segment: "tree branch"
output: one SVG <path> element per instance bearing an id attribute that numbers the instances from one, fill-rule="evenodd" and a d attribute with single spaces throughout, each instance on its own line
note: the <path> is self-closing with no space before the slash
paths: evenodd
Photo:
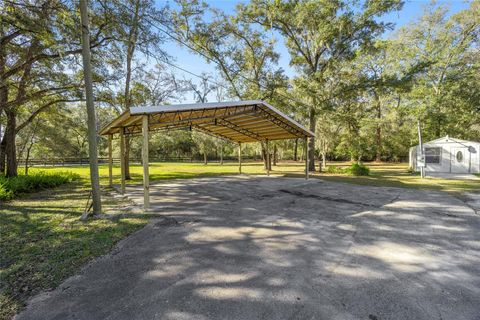
<path id="1" fill-rule="evenodd" d="M 16 127 L 15 132 L 16 134 L 34 120 L 40 113 L 44 111 L 49 107 L 55 104 L 65 102 L 75 102 L 84 101 L 84 99 L 73 99 L 75 100 L 67 99 L 58 99 L 49 102 L 43 105 L 36 110 L 22 123 Z"/>

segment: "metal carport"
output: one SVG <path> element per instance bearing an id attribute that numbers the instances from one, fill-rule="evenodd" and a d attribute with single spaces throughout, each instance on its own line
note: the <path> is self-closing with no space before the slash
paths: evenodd
<path id="1" fill-rule="evenodd" d="M 144 207 L 149 208 L 149 161 L 148 152 L 149 131 L 164 130 L 186 127 L 233 142 L 238 143 L 239 149 L 239 170 L 241 174 L 241 143 L 264 141 L 267 149 L 267 161 L 269 160 L 268 141 L 275 140 L 302 138 L 306 141 L 308 137 L 315 136 L 312 132 L 274 107 L 262 100 L 243 101 L 170 105 L 139 107 L 133 107 L 119 116 L 101 130 L 100 135 L 109 135 L 109 181 L 112 186 L 112 145 L 113 135 L 119 135 L 120 139 L 121 179 L 121 192 L 125 193 L 125 163 L 124 159 L 125 145 L 125 135 L 129 135 L 141 133 L 143 137 L 142 152 L 144 195 Z M 306 164 L 305 176 L 308 180 L 308 157 L 305 157 Z M 309 143 L 305 143 L 307 149 Z"/>

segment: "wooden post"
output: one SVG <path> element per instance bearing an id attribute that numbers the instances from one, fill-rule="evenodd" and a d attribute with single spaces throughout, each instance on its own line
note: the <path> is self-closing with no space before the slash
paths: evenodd
<path id="1" fill-rule="evenodd" d="M 309 159 L 308 154 L 309 150 L 308 141 L 308 137 L 306 137 L 305 140 L 305 155 L 306 153 L 305 162 L 305 179 L 308 180 L 309 178 Z"/>
<path id="2" fill-rule="evenodd" d="M 271 175 L 270 174 L 270 159 L 269 146 L 269 142 L 267 138 L 266 143 L 266 164 L 267 176 Z"/>
<path id="3" fill-rule="evenodd" d="M 123 195 L 125 192 L 125 179 L 126 175 L 125 168 L 125 129 L 121 127 L 120 132 L 120 157 L 121 177 L 121 194 Z"/>
<path id="4" fill-rule="evenodd" d="M 112 147 L 112 141 L 113 137 L 111 133 L 109 136 L 108 134 L 108 155 L 109 173 L 109 186 L 112 187 L 113 185 L 113 166 Z"/>
<path id="5" fill-rule="evenodd" d="M 142 120 L 142 133 L 143 137 L 142 150 L 143 177 L 144 195 L 144 210 L 148 209 L 150 205 L 149 198 L 149 136 L 148 129 L 149 131 L 148 124 L 148 115 L 143 115 Z"/>
<path id="6" fill-rule="evenodd" d="M 239 141 L 238 146 L 238 153 L 239 169 L 239 174 L 243 173 L 242 172 L 242 165 L 241 150 L 241 144 Z"/>

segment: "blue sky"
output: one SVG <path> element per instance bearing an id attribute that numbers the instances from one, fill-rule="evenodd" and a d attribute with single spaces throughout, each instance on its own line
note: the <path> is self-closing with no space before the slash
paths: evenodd
<path id="1" fill-rule="evenodd" d="M 191 52 L 186 48 L 172 41 L 165 44 L 165 50 L 175 57 L 175 64 L 196 74 L 200 74 L 204 72 L 214 75 L 216 74 L 215 65 L 206 63 L 205 59 Z M 406 1 L 401 11 L 388 14 L 382 19 L 385 21 L 395 23 L 395 29 L 407 24 L 413 22 L 422 15 L 425 7 L 431 1 L 421 0 Z M 295 72 L 289 65 L 289 55 L 287 50 L 280 40 L 278 41 L 277 50 L 280 54 L 280 59 L 279 64 L 285 71 L 288 76 L 292 76 Z M 206 1 L 212 7 L 218 8 L 228 13 L 233 13 L 237 4 L 249 1 L 219 0 Z M 435 2 L 438 4 L 448 6 L 450 15 L 469 7 L 469 1 L 449 0 Z M 177 69 L 172 70 L 180 77 L 184 77 L 188 79 L 194 77 Z M 167 4 L 173 5 L 173 1 L 163 0 L 157 0 L 157 4 L 160 6 Z M 193 102 L 192 97 L 188 96 L 181 102 Z M 213 95 L 208 101 L 214 101 Z"/>

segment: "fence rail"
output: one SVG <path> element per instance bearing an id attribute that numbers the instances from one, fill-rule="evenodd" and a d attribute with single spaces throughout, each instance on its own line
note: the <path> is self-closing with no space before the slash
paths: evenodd
<path id="1" fill-rule="evenodd" d="M 80 166 L 89 164 L 89 157 L 82 157 L 80 158 L 56 158 L 34 159 L 29 159 L 28 164 L 29 167 L 40 166 Z M 190 162 L 194 163 L 196 162 L 201 163 L 204 161 L 203 156 L 197 156 L 193 157 L 153 157 L 149 158 L 149 162 Z M 238 158 L 234 156 L 224 156 L 223 161 L 226 162 L 234 162 L 238 161 Z M 242 156 L 242 161 L 261 161 L 261 158 L 257 157 L 250 157 Z M 98 160 L 100 164 L 108 164 L 108 157 L 99 157 Z M 130 158 L 130 163 L 137 164 L 141 164 L 141 158 Z M 208 162 L 220 162 L 220 157 L 208 157 Z M 114 165 L 120 165 L 120 158 L 112 158 Z M 19 166 L 25 166 L 25 159 L 20 159 L 18 163 Z M 391 162 L 404 162 L 409 159 L 403 157 L 396 161 Z M 347 161 L 349 160 L 329 160 L 327 161 Z M 300 157 L 298 161 L 304 161 Z M 285 160 L 292 160 L 290 159 L 282 159 Z"/>
<path id="2" fill-rule="evenodd" d="M 89 157 L 83 157 L 81 158 L 56 158 L 34 159 L 28 159 L 28 167 L 41 166 L 66 166 L 89 165 Z M 160 158 L 150 158 L 149 161 L 152 162 L 204 162 L 203 157 L 164 157 Z M 223 158 L 223 161 L 228 162 L 237 161 L 239 160 L 235 157 L 228 156 Z M 108 157 L 99 157 L 98 160 L 99 164 L 108 164 Z M 209 157 L 207 162 L 220 162 L 220 157 Z M 259 158 L 247 157 L 242 157 L 242 160 L 247 161 L 251 161 L 260 160 Z M 141 163 L 141 158 L 130 158 L 130 163 Z M 119 165 L 120 163 L 120 158 L 113 158 L 112 160 L 114 164 Z M 18 163 L 19 166 L 25 166 L 25 159 L 20 159 Z"/>

